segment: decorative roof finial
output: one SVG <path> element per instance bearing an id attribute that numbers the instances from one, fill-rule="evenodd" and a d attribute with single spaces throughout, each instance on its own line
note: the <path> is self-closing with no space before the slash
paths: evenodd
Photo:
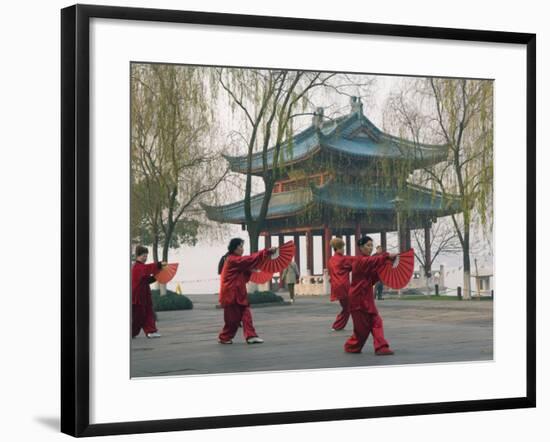
<path id="1" fill-rule="evenodd" d="M 313 126 L 320 129 L 323 123 L 324 109 L 323 107 L 317 107 L 315 112 L 314 113 L 312 122 Z"/>
<path id="2" fill-rule="evenodd" d="M 360 98 L 361 97 L 353 96 L 350 99 L 351 108 L 351 112 L 354 113 L 362 114 L 363 112 L 363 105 Z"/>

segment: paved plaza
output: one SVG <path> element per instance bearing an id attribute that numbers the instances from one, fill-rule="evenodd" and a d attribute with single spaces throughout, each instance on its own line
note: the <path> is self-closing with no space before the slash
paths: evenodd
<path id="1" fill-rule="evenodd" d="M 339 310 L 337 303 L 330 303 L 327 296 L 299 297 L 295 304 L 252 306 L 256 331 L 265 340 L 264 344 L 247 345 L 240 329 L 232 345 L 222 345 L 217 342 L 217 336 L 223 324 L 223 310 L 216 308 L 217 295 L 188 295 L 194 304 L 194 310 L 158 312 L 158 327 L 163 336 L 157 339 L 147 339 L 143 335 L 131 340 L 131 377 L 186 375 L 361 366 L 491 360 L 493 356 L 493 301 L 449 301 L 384 299 L 376 302 L 384 321 L 385 335 L 395 352 L 393 356 L 374 356 L 371 335 L 361 354 L 348 354 L 343 351 L 343 344 L 352 331 L 351 317 L 345 331 L 331 332 L 331 324 Z M 283 292 L 283 297 L 288 301 L 288 294 Z"/>

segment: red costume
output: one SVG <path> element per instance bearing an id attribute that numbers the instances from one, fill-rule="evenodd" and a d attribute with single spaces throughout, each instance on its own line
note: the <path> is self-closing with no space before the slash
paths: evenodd
<path id="1" fill-rule="evenodd" d="M 136 261 L 132 268 L 132 337 L 137 336 L 143 327 L 145 334 L 157 332 L 154 316 L 151 292 L 149 284 L 155 281 L 153 275 L 159 272 L 161 268 L 161 263 L 156 263 L 146 264 Z"/>
<path id="2" fill-rule="evenodd" d="M 247 256 L 239 256 L 234 254 L 230 254 L 226 257 L 221 274 L 219 298 L 220 305 L 224 307 L 224 327 L 219 335 L 219 341 L 230 341 L 235 335 L 241 322 L 242 322 L 245 339 L 258 336 L 254 328 L 246 288 L 246 284 L 250 279 L 252 269 L 256 268 L 260 262 L 269 255 L 269 250 L 265 249 L 261 251 Z"/>
<path id="3" fill-rule="evenodd" d="M 370 333 L 373 333 L 373 341 L 375 352 L 383 351 L 389 348 L 389 343 L 384 339 L 383 324 L 382 319 L 378 312 L 374 299 L 373 284 L 378 281 L 378 270 L 385 262 L 388 256 L 388 252 L 373 256 L 366 256 L 356 257 L 352 266 L 352 280 L 349 295 L 349 304 L 354 327 L 353 335 L 347 340 L 344 347 L 346 352 L 355 353 L 360 353 Z"/>
<path id="4" fill-rule="evenodd" d="M 330 302 L 339 301 L 342 309 L 332 326 L 332 330 L 343 330 L 349 319 L 350 315 L 348 294 L 350 289 L 350 285 L 349 274 L 352 269 L 352 264 L 355 257 L 345 256 L 337 252 L 329 259 L 327 266 L 330 278 L 331 289 Z"/>

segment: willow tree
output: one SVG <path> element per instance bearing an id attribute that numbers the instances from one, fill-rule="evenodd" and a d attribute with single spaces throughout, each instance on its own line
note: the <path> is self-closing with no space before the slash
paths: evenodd
<path id="1" fill-rule="evenodd" d="M 200 212 L 199 202 L 209 199 L 228 171 L 219 168 L 223 163 L 211 140 L 213 129 L 213 117 L 211 94 L 205 73 L 206 68 L 155 64 L 133 64 L 131 75 L 131 108 L 132 230 L 134 238 L 152 246 L 155 260 L 159 258 L 159 248 L 163 249 L 161 260 L 167 261 L 170 247 L 177 246 L 181 243 L 195 244 L 200 223 L 195 214 Z"/>
<path id="2" fill-rule="evenodd" d="M 483 80 L 427 78 L 414 81 L 409 88 L 393 95 L 388 102 L 388 108 L 394 119 L 394 124 L 413 138 L 415 142 L 428 141 L 447 144 L 449 153 L 447 161 L 421 169 L 414 179 L 418 182 L 429 185 L 446 199 L 460 202 L 461 211 L 450 216 L 462 250 L 464 272 L 463 277 L 464 299 L 471 299 L 471 268 L 470 259 L 472 230 L 478 224 L 491 230 L 493 218 L 492 198 L 493 186 L 493 81 Z"/>
<path id="3" fill-rule="evenodd" d="M 228 95 L 232 111 L 240 116 L 244 122 L 241 137 L 246 146 L 247 165 L 244 202 L 245 218 L 252 252 L 257 251 L 259 237 L 264 227 L 269 205 L 275 182 L 283 176 L 285 169 L 285 158 L 291 156 L 293 145 L 287 141 L 292 139 L 295 118 L 299 115 L 304 115 L 304 111 L 309 105 L 309 96 L 314 89 L 324 87 L 335 74 L 327 74 L 318 72 L 224 68 L 217 70 L 216 76 L 220 86 Z M 252 175 L 252 157 L 255 152 L 261 152 L 262 160 L 262 170 L 260 174 L 264 189 L 264 197 L 258 213 L 253 213 L 251 202 L 253 188 Z M 268 151 L 272 158 L 272 167 L 268 166 Z"/>

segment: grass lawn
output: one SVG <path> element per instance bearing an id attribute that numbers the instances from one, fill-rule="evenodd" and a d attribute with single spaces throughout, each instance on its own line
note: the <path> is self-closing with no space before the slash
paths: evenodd
<path id="1" fill-rule="evenodd" d="M 400 298 L 397 298 L 395 294 L 390 297 L 387 297 L 387 299 L 413 300 L 427 300 L 450 301 L 458 301 L 463 300 L 455 296 L 419 295 L 404 295 Z M 478 301 L 493 301 L 489 296 L 485 296 L 480 298 L 473 296 L 471 300 L 475 302 Z"/>

